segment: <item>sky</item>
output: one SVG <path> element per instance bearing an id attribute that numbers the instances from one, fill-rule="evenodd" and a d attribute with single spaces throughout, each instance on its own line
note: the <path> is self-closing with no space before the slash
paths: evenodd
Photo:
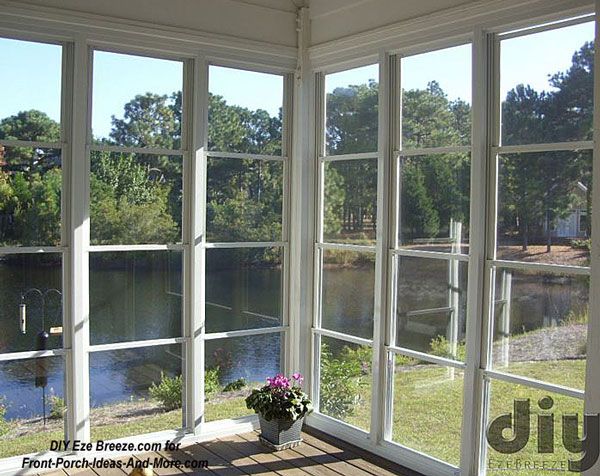
<path id="1" fill-rule="evenodd" d="M 107 136 L 111 126 L 111 116 L 122 117 L 124 104 L 137 94 L 143 94 L 149 91 L 156 94 L 170 94 L 183 88 L 183 66 L 181 62 L 96 51 L 94 55 L 92 125 L 95 137 Z M 27 109 L 39 109 L 58 122 L 60 114 L 61 46 L 4 39 L 0 39 L 0 64 L 9 66 L 10 74 L 0 74 L 0 119 Z M 593 22 L 501 41 L 501 93 L 504 98 L 507 91 L 520 83 L 529 84 L 538 91 L 549 90 L 548 76 L 569 68 L 573 53 L 594 36 Z M 402 82 L 405 89 L 425 88 L 429 81 L 436 80 L 451 100 L 459 98 L 470 102 L 471 76 L 471 51 L 470 44 L 408 57 L 402 59 Z M 209 92 L 223 96 L 229 103 L 253 109 L 264 109 L 276 116 L 283 101 L 283 76 L 210 66 Z M 326 91 L 330 92 L 337 87 L 365 83 L 370 79 L 378 80 L 377 65 L 371 65 L 326 76 Z"/>

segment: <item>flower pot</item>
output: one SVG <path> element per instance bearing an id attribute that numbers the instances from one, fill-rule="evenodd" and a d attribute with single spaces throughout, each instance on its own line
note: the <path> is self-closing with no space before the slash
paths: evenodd
<path id="1" fill-rule="evenodd" d="M 287 449 L 299 445 L 301 441 L 301 431 L 304 419 L 303 417 L 295 421 L 280 419 L 273 419 L 268 421 L 259 414 L 259 418 L 261 433 L 261 441 L 276 450 Z"/>

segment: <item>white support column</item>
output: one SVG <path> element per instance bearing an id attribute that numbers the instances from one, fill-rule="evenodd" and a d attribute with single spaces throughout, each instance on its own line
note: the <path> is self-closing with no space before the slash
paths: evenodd
<path id="1" fill-rule="evenodd" d="M 483 30 L 479 28 L 474 31 L 472 50 L 472 83 L 473 87 L 472 110 L 472 139 L 470 225 L 470 258 L 468 270 L 468 293 L 466 335 L 466 365 L 464 381 L 463 415 L 461 449 L 461 474 L 465 476 L 474 476 L 480 474 L 481 434 L 484 429 L 484 410 L 485 390 L 482 369 L 485 365 L 485 355 L 482 355 L 484 335 L 483 321 L 487 316 L 485 292 L 486 226 L 486 184 L 488 177 L 488 135 L 487 131 L 488 117 L 488 43 L 487 36 Z"/>
<path id="2" fill-rule="evenodd" d="M 384 440 L 386 426 L 385 422 L 388 417 L 386 410 L 386 400 L 390 394 L 386 391 L 387 371 L 387 358 L 385 346 L 387 323 L 389 319 L 388 308 L 387 282 L 388 276 L 388 252 L 391 240 L 390 225 L 393 211 L 389 206 L 390 189 L 394 155 L 392 142 L 394 134 L 393 128 L 395 124 L 391 117 L 394 106 L 395 95 L 390 90 L 390 81 L 396 69 L 396 57 L 382 51 L 379 56 L 378 129 L 377 210 L 377 220 L 376 241 L 377 245 L 375 269 L 375 291 L 372 360 L 372 372 L 373 378 L 371 391 L 373 404 L 371 410 L 370 436 L 373 442 L 380 442 Z"/>
<path id="3" fill-rule="evenodd" d="M 67 420 L 67 439 L 90 440 L 89 401 L 89 256 L 88 250 L 90 229 L 89 220 L 89 183 L 90 161 L 88 144 L 90 91 L 91 91 L 91 53 L 84 39 L 79 38 L 67 47 L 72 68 L 69 72 L 72 94 L 68 111 L 69 128 L 67 157 L 70 173 L 69 182 L 68 219 L 68 254 L 65 258 L 65 271 L 68 288 L 66 308 L 67 346 L 71 347 L 66 364 L 66 392 L 68 405 Z"/>
<path id="4" fill-rule="evenodd" d="M 189 147 L 188 185 L 189 209 L 189 221 L 187 243 L 188 257 L 185 263 L 187 283 L 184 293 L 185 306 L 187 310 L 187 315 L 184 330 L 187 338 L 185 358 L 186 420 L 187 429 L 197 435 L 201 433 L 202 424 L 204 420 L 204 367 L 205 355 L 204 351 L 205 315 L 205 232 L 206 166 L 205 152 L 207 145 L 208 68 L 204 58 L 198 57 L 188 63 L 189 67 L 186 84 L 191 90 L 186 94 L 189 111 L 186 117 L 189 118 L 187 132 Z"/>
<path id="5" fill-rule="evenodd" d="M 290 370 L 302 372 L 306 379 L 304 386 L 308 389 L 311 385 L 311 331 L 313 311 L 313 290 L 312 286 L 313 268 L 315 208 L 315 194 L 314 181 L 315 167 L 314 130 L 311 119 L 314 115 L 314 83 L 308 55 L 308 47 L 310 43 L 310 28 L 309 9 L 304 7 L 298 10 L 298 62 L 294 77 L 294 84 L 292 113 L 289 117 L 292 135 L 290 170 L 289 243 L 290 256 L 289 285 L 289 341 L 288 358 Z"/>
<path id="6" fill-rule="evenodd" d="M 593 194 L 592 203 L 596 204 L 592 209 L 592 230 L 590 296 L 588 326 L 585 401 L 585 413 L 592 414 L 600 413 L 600 207 L 596 206 L 600 203 L 600 49 L 596 48 L 594 54 L 594 138 L 593 161 Z M 596 46 L 600 35 L 600 20 L 598 16 L 600 9 L 600 0 L 596 0 L 595 5 L 596 16 L 595 23 Z M 598 460 L 592 468 L 582 473 L 585 476 L 594 476 L 600 473 L 600 460 Z"/>

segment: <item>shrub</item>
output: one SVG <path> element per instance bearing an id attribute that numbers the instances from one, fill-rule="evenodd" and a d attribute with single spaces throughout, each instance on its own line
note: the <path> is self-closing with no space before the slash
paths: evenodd
<path id="1" fill-rule="evenodd" d="M 591 240 L 589 239 L 576 240 L 572 240 L 570 246 L 574 249 L 580 250 L 591 251 Z"/>
<path id="2" fill-rule="evenodd" d="M 6 410 L 6 406 L 4 402 L 6 397 L 0 396 L 0 436 L 1 436 L 7 433 L 9 429 L 9 425 L 7 421 L 5 419 Z"/>
<path id="3" fill-rule="evenodd" d="M 183 383 L 182 376 L 180 375 L 173 377 L 166 376 L 161 371 L 161 381 L 157 386 L 154 382 L 149 389 L 149 393 L 152 398 L 159 401 L 164 408 L 168 411 L 177 409 L 182 407 L 182 391 Z"/>
<path id="4" fill-rule="evenodd" d="M 452 355 L 452 347 L 450 342 L 443 335 L 439 335 L 430 341 L 430 353 L 433 355 L 450 359 L 464 361 L 466 356 L 466 346 L 465 342 L 458 342 L 457 345 L 456 355 Z"/>
<path id="5" fill-rule="evenodd" d="M 61 397 L 56 395 L 52 395 L 48 398 L 48 402 L 50 406 L 50 419 L 62 419 L 66 410 L 65 400 Z"/>
<path id="6" fill-rule="evenodd" d="M 341 419 L 353 413 L 355 405 L 359 398 L 360 377 L 362 373 L 361 361 L 358 357 L 359 353 L 345 346 L 338 358 L 334 358 L 326 344 L 322 344 L 321 357 L 320 384 L 320 394 L 319 401 L 321 412 L 335 418 Z"/>
<path id="7" fill-rule="evenodd" d="M 205 381 L 204 379 L 205 387 L 205 396 L 211 395 L 218 392 L 220 390 L 219 375 L 219 367 L 213 367 L 215 368 L 206 369 L 205 374 Z"/>
<path id="8" fill-rule="evenodd" d="M 223 389 L 224 392 L 228 392 L 240 390 L 247 386 L 247 382 L 244 378 L 240 378 L 238 379 L 233 381 L 227 384 Z"/>
<path id="9" fill-rule="evenodd" d="M 400 367 L 405 366 L 415 365 L 418 361 L 416 359 L 400 354 L 396 354 L 395 357 L 395 365 Z"/>
<path id="10" fill-rule="evenodd" d="M 567 326 L 583 324 L 588 324 L 588 309 L 582 309 L 580 310 L 571 310 L 563 319 L 560 324 L 563 326 Z"/>

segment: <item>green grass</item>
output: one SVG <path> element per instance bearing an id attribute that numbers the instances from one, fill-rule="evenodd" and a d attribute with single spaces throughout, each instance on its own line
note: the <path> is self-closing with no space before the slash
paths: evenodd
<path id="1" fill-rule="evenodd" d="M 459 465 L 464 375 L 457 369 L 452 377 L 446 368 L 433 365 L 419 365 L 409 371 L 398 371 L 395 375 L 392 437 L 395 442 L 430 455 L 455 465 Z M 491 419 L 501 414 L 513 412 L 514 398 L 531 398 L 531 435 L 528 445 L 515 455 L 501 455 L 490 449 L 487 457 L 486 465 L 491 459 L 502 462 L 520 460 L 543 461 L 565 461 L 569 458 L 578 459 L 565 450 L 561 441 L 561 418 L 563 414 L 583 413 L 582 400 L 553 394 L 555 421 L 555 453 L 548 455 L 537 454 L 537 415 L 540 411 L 536 402 L 549 393 L 543 391 L 494 380 L 491 389 L 490 413 Z M 519 363 L 509 369 L 516 373 L 525 374 L 546 381 L 562 381 L 570 377 L 569 386 L 576 388 L 583 388 L 585 360 L 565 360 L 530 363 Z M 361 392 L 360 401 L 352 415 L 346 418 L 346 422 L 365 430 L 369 429 L 371 405 L 369 392 L 371 387 L 365 386 Z M 524 476 L 550 475 L 556 472 L 537 470 L 520 470 L 517 474 Z M 488 474 L 507 474 L 497 469 L 489 469 Z"/>
<path id="2" fill-rule="evenodd" d="M 457 369 L 452 377 L 446 368 L 433 365 L 416 365 L 411 370 L 397 371 L 395 378 L 393 416 L 393 440 L 399 443 L 458 466 L 460 452 L 463 388 L 463 374 Z M 493 417 L 500 414 L 512 412 L 514 398 L 531 398 L 531 422 L 532 433 L 528 445 L 516 455 L 500 455 L 490 450 L 487 461 L 541 460 L 564 461 L 573 456 L 564 449 L 561 442 L 560 415 L 568 413 L 582 413 L 582 402 L 576 399 L 554 395 L 555 433 L 555 453 L 548 455 L 538 455 L 537 450 L 536 415 L 540 412 L 536 402 L 548 393 L 495 380 L 491 387 L 490 413 Z M 92 439 L 113 439 L 140 434 L 181 427 L 181 409 L 157 414 L 124 423 L 92 426 Z M 547 381 L 569 381 L 570 387 L 583 388 L 585 360 L 565 360 L 516 364 L 508 370 Z M 46 450 L 51 439 L 63 439 L 62 431 L 40 432 L 8 440 L 0 440 L 0 458 Z M 206 401 L 205 412 L 207 422 L 253 414 L 246 408 L 243 396 L 214 402 Z M 365 376 L 358 403 L 346 421 L 365 430 L 369 429 L 371 407 L 369 377 Z M 542 470 L 522 470 L 517 473 L 521 476 L 532 476 L 556 473 Z M 487 474 L 507 474 L 503 471 L 490 469 Z"/>

